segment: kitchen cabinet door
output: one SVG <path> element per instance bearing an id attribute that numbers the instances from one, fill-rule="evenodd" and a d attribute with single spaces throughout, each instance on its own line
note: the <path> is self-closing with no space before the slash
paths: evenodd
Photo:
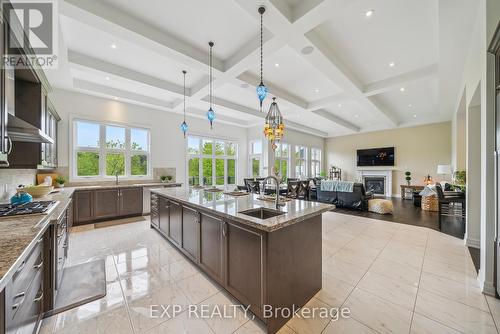
<path id="1" fill-rule="evenodd" d="M 200 265 L 212 278 L 220 283 L 223 283 L 224 264 L 224 235 L 223 237 L 224 222 L 218 218 L 202 213 L 200 215 L 200 256 L 199 261 Z"/>
<path id="2" fill-rule="evenodd" d="M 176 202 L 170 201 L 170 206 L 169 235 L 168 235 L 171 241 L 180 247 L 182 247 L 182 206 Z"/>
<path id="3" fill-rule="evenodd" d="M 182 226 L 182 248 L 185 252 L 187 256 L 191 258 L 194 262 L 198 262 L 199 252 L 199 215 L 197 211 L 187 207 L 183 207 Z"/>
<path id="4" fill-rule="evenodd" d="M 136 188 L 128 188 L 120 189 L 119 200 L 120 198 L 120 216 L 135 215 L 141 215 L 143 211 L 143 190 L 140 186 Z"/>
<path id="5" fill-rule="evenodd" d="M 81 224 L 90 221 L 94 219 L 93 210 L 93 191 L 76 191 L 74 195 L 74 221 L 75 225 Z"/>
<path id="6" fill-rule="evenodd" d="M 159 209 L 158 207 L 159 215 L 159 228 L 162 233 L 166 236 L 168 237 L 169 233 L 170 211 L 170 202 L 167 198 L 160 197 L 159 200 Z"/>
<path id="7" fill-rule="evenodd" d="M 226 257 L 225 261 L 226 269 L 225 285 L 226 289 L 245 305 L 252 305 L 260 309 L 265 301 L 262 300 L 264 283 L 263 280 L 265 265 L 265 256 L 263 252 L 265 248 L 265 235 L 263 232 L 242 226 L 238 224 L 226 223 Z"/>
<path id="8" fill-rule="evenodd" d="M 104 189 L 102 190 L 96 190 L 94 194 L 94 218 L 97 219 L 109 218 L 113 218 L 119 215 L 119 189 Z"/>

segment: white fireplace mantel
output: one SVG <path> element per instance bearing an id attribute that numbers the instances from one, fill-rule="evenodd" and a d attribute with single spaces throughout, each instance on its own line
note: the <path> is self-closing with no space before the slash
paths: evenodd
<path id="1" fill-rule="evenodd" d="M 385 181 L 385 196 L 388 197 L 392 197 L 392 174 L 393 170 L 386 170 L 364 169 L 358 169 L 357 172 L 357 181 L 363 183 L 364 185 L 364 178 L 367 177 L 384 177 Z"/>

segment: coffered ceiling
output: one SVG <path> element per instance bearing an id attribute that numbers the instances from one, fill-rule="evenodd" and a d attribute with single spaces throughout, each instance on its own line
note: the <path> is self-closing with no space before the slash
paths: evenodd
<path id="1" fill-rule="evenodd" d="M 472 20 L 453 21 L 446 15 L 448 7 L 453 7 L 453 16 L 471 11 L 473 0 L 440 1 L 432 0 L 218 0 L 149 0 L 145 1 L 123 0 L 60 0 L 60 69 L 47 71 L 48 78 L 55 87 L 121 100 L 175 113 L 182 113 L 182 70 L 187 70 L 188 115 L 203 118 L 208 105 L 208 41 L 214 41 L 214 103 L 219 122 L 245 127 L 261 124 L 265 114 L 259 111 L 255 88 L 259 81 L 259 5 L 265 5 L 264 83 L 270 88 L 270 94 L 264 105 L 264 110 L 268 110 L 271 97 L 276 96 L 288 127 L 325 137 L 450 120 L 459 86 L 447 87 L 446 82 L 460 81 L 462 53 L 454 53 L 460 46 L 438 41 L 455 37 L 466 43 Z M 447 94 L 439 94 L 444 85 Z M 457 29 L 450 29 L 452 23 Z"/>

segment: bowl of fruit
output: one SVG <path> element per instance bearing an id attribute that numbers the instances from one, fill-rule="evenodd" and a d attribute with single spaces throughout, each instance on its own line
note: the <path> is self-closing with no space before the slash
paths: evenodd
<path id="1" fill-rule="evenodd" d="M 54 186 L 49 186 L 42 184 L 35 186 L 32 185 L 19 187 L 17 190 L 19 192 L 24 192 L 29 194 L 33 197 L 36 198 L 43 197 L 49 194 L 54 190 Z"/>

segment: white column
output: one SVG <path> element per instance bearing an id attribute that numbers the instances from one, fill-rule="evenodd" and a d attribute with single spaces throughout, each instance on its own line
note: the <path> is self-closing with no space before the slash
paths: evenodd
<path id="1" fill-rule="evenodd" d="M 481 218 L 481 105 L 476 106 L 470 106 L 467 111 L 466 119 L 467 145 L 466 155 L 467 157 L 466 168 L 467 172 L 466 203 L 466 227 L 465 242 L 468 247 L 480 248 L 480 238 L 481 230 L 480 226 Z"/>

